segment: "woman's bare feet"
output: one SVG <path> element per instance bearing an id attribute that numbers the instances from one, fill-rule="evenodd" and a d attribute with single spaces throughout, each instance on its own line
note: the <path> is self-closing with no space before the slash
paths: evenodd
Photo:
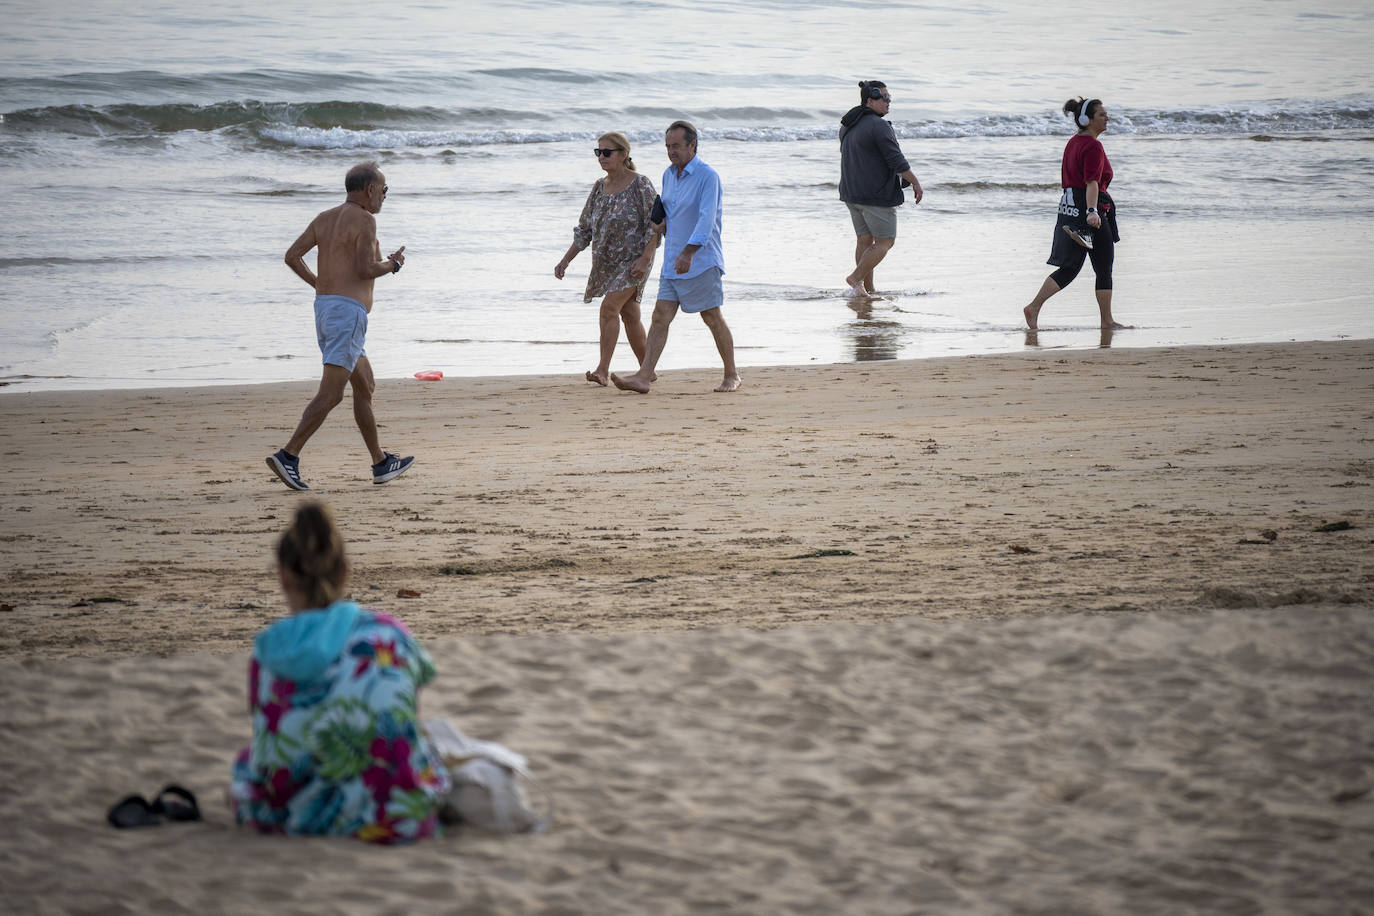
<path id="1" fill-rule="evenodd" d="M 1023 312 L 1027 325 L 1027 329 L 1032 331 L 1037 330 L 1038 308 L 1029 305 L 1023 308 Z"/>
<path id="2" fill-rule="evenodd" d="M 594 370 L 589 370 L 584 374 L 587 381 L 595 383 L 603 387 L 608 386 L 608 380 L 606 376 L 598 373 Z"/>

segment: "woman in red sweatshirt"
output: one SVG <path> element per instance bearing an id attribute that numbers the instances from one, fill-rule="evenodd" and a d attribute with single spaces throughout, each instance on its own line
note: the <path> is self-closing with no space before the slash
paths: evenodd
<path id="1" fill-rule="evenodd" d="M 1101 100 L 1078 97 L 1065 102 L 1062 109 L 1080 128 L 1065 147 L 1061 165 L 1061 195 L 1051 254 L 1047 262 L 1058 268 L 1044 282 L 1032 302 L 1022 310 L 1029 329 L 1037 329 L 1039 312 L 1045 301 L 1073 281 L 1087 258 L 1091 259 L 1096 278 L 1095 288 L 1103 331 L 1125 327 L 1113 320 L 1111 308 L 1114 245 L 1119 239 L 1115 206 L 1107 190 L 1114 173 L 1099 137 L 1108 128 L 1109 116 Z"/>

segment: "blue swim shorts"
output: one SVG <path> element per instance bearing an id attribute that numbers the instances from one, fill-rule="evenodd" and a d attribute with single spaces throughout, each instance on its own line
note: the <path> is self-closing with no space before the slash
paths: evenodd
<path id="1" fill-rule="evenodd" d="M 722 272 L 719 267 L 712 267 L 695 276 L 687 278 L 673 278 L 661 276 L 657 299 L 666 301 L 677 302 L 684 313 L 698 313 L 723 306 L 723 295 Z"/>
<path id="2" fill-rule="evenodd" d="M 341 366 L 352 373 L 359 358 L 365 355 L 364 344 L 368 321 L 368 313 L 362 303 L 352 298 L 338 295 L 318 295 L 314 302 L 317 339 L 324 364 Z"/>

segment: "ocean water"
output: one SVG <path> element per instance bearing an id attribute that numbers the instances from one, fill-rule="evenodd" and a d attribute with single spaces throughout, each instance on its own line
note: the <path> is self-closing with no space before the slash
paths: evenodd
<path id="1" fill-rule="evenodd" d="M 582 255 L 562 283 L 552 276 L 598 167 L 589 149 L 603 130 L 628 133 L 639 168 L 659 182 L 664 126 L 682 116 L 701 128 L 700 156 L 720 170 L 725 188 L 726 312 L 742 367 L 1016 351 L 1029 347 L 1122 347 L 1373 336 L 1374 12 L 1366 0 L 1165 0 L 1148 3 L 1025 3 L 643 2 L 631 5 L 554 2 L 239 3 L 216 11 L 188 0 L 131 6 L 104 0 L 4 0 L 0 84 L 0 155 L 6 231 L 0 238 L 0 380 L 14 390 L 241 383 L 318 377 L 310 292 L 281 262 L 286 247 L 317 212 L 342 201 L 342 173 L 358 160 L 378 159 L 392 188 L 378 225 L 383 249 L 407 245 L 407 269 L 379 281 L 367 350 L 381 378 L 440 368 L 449 376 L 581 372 L 595 363 L 596 309 L 580 300 L 590 256 Z M 1106 136 L 1124 237 L 1117 250 L 1115 316 L 1134 328 L 1102 338 L 1089 271 L 1045 307 L 1038 335 L 1024 332 L 1020 311 L 1046 274 L 1061 149 L 1073 129 L 1058 105 L 1077 93 L 1103 98 L 1114 120 Z M 838 118 L 855 102 L 859 78 L 884 78 L 895 97 L 889 117 L 927 193 L 923 204 L 901 208 L 897 246 L 876 273 L 882 298 L 857 312 L 839 295 L 853 259 L 853 233 L 838 194 Z M 694 317 L 675 322 L 661 368 L 718 366 L 709 334 Z M 614 367 L 635 365 L 623 341 Z"/>

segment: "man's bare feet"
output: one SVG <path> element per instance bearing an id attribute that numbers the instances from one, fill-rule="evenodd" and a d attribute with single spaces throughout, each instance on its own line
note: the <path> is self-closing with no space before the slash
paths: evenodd
<path id="1" fill-rule="evenodd" d="M 621 377 L 614 373 L 611 373 L 610 380 L 618 389 L 632 391 L 643 394 L 647 394 L 650 390 L 650 384 L 640 378 L 637 374 Z"/>
<path id="2" fill-rule="evenodd" d="M 1027 328 L 1032 331 L 1037 330 L 1038 309 L 1033 310 L 1029 305 L 1023 308 L 1023 314 L 1027 324 Z"/>
<path id="3" fill-rule="evenodd" d="M 737 375 L 733 376 L 726 376 L 720 385 L 713 390 L 718 393 L 726 393 L 738 390 L 742 384 L 742 380 L 740 376 Z"/>
<path id="4" fill-rule="evenodd" d="M 591 370 L 589 370 L 584 374 L 587 381 L 595 383 L 603 387 L 608 386 L 608 381 L 606 377 Z"/>

